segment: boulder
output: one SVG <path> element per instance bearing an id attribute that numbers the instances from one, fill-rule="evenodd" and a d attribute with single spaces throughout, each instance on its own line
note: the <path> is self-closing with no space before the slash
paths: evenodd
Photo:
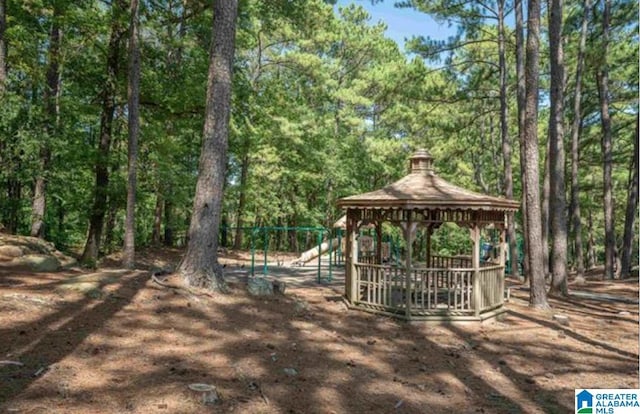
<path id="1" fill-rule="evenodd" d="M 553 320 L 557 321 L 559 324 L 567 326 L 568 325 L 570 320 L 568 316 L 559 314 L 554 314 L 553 316 Z"/>
<path id="2" fill-rule="evenodd" d="M 9 257 L 14 258 L 23 256 L 24 254 L 23 250 L 19 246 L 11 245 L 4 245 L 0 246 L 0 256 Z"/>
<path id="3" fill-rule="evenodd" d="M 276 293 L 284 295 L 286 290 L 286 283 L 283 281 L 274 280 L 272 283 L 273 285 L 274 293 Z"/>
<path id="4" fill-rule="evenodd" d="M 21 257 L 15 260 L 16 264 L 26 267 L 33 271 L 38 272 L 53 272 L 59 270 L 61 267 L 61 263 L 56 257 L 48 255 L 38 254 L 29 254 Z"/>
<path id="5" fill-rule="evenodd" d="M 248 283 L 248 292 L 255 296 L 270 296 L 274 294 L 273 283 L 268 280 L 264 278 L 259 277 L 257 278 L 249 278 Z"/>

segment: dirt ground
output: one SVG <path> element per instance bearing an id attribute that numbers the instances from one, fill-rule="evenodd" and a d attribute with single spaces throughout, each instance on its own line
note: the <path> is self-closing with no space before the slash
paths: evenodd
<path id="1" fill-rule="evenodd" d="M 341 284 L 290 284 L 285 294 L 263 299 L 248 295 L 241 278 L 232 278 L 230 294 L 207 294 L 163 287 L 153 282 L 147 269 L 177 262 L 180 251 L 146 252 L 137 271 L 118 270 L 116 260 L 108 261 L 97 272 L 75 269 L 54 273 L 29 273 L 0 266 L 0 413 L 454 413 L 573 413 L 574 388 L 638 388 L 638 281 L 596 282 L 597 274 L 590 275 L 587 284 L 571 289 L 600 294 L 597 298 L 576 294 L 566 301 L 551 300 L 553 311 L 541 312 L 527 308 L 527 290 L 514 285 L 505 318 L 490 323 L 445 324 L 407 323 L 368 313 L 347 310 L 341 299 Z M 247 254 L 229 253 L 226 261 L 235 273 L 245 272 Z M 188 385 L 200 383 L 215 386 L 215 394 L 192 391 Z M 570 323 L 564 326 L 552 318 L 554 314 L 567 315 Z M 180 283 L 175 277 L 168 277 L 168 283 Z"/>

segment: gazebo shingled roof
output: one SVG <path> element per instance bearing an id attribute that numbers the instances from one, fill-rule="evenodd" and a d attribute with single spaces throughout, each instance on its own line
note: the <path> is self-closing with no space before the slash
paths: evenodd
<path id="1" fill-rule="evenodd" d="M 397 181 L 381 189 L 366 193 L 342 198 L 338 200 L 338 206 L 343 208 L 352 207 L 370 208 L 383 207 L 416 208 L 427 208 L 431 206 L 439 208 L 459 208 L 473 210 L 516 211 L 519 207 L 519 202 L 499 197 L 489 196 L 461 188 L 450 183 L 435 174 L 432 167 L 432 158 L 426 150 L 418 150 L 411 158 L 411 169 L 409 174 Z"/>

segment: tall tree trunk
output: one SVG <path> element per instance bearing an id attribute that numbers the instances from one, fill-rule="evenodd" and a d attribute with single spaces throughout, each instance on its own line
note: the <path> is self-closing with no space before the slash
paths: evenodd
<path id="1" fill-rule="evenodd" d="M 548 139 L 545 147 L 543 177 L 541 208 L 542 244 L 543 249 L 542 253 L 543 257 L 543 264 L 545 272 L 545 279 L 549 274 L 549 208 L 550 186 L 550 174 L 549 143 Z"/>
<path id="2" fill-rule="evenodd" d="M 20 157 L 16 154 L 11 141 L 6 141 L 4 137 L 0 141 L 0 155 L 3 167 L 7 170 L 6 186 L 7 202 L 6 211 L 6 215 L 3 215 L 3 223 L 5 230 L 12 234 L 16 234 L 20 223 L 20 201 L 22 190 L 22 184 L 15 174 L 15 172 L 20 170 Z M 0 0 L 0 98 L 2 98 L 6 90 L 7 86 L 8 66 L 7 61 L 6 18 L 6 0 Z"/>
<path id="3" fill-rule="evenodd" d="M 548 308 L 544 277 L 545 272 L 542 253 L 543 247 L 541 223 L 539 188 L 538 145 L 537 129 L 538 121 L 539 42 L 540 8 L 539 0 L 530 0 L 528 4 L 528 11 L 525 78 L 526 86 L 526 98 L 524 130 L 524 155 L 526 198 L 527 245 L 530 275 L 530 306 L 538 308 Z"/>
<path id="4" fill-rule="evenodd" d="M 11 234 L 17 234 L 20 223 L 20 203 L 22 192 L 22 184 L 18 178 L 14 174 L 10 174 L 7 180 L 8 212 L 8 216 L 5 225 L 7 231 Z M 16 163 L 15 164 L 17 169 L 19 169 L 21 164 L 19 159 L 15 159 Z"/>
<path id="5" fill-rule="evenodd" d="M 128 88 L 128 162 L 127 201 L 125 225 L 123 266 L 130 269 L 135 268 L 135 212 L 137 181 L 137 161 L 139 126 L 139 102 L 140 80 L 140 60 L 138 26 L 139 7 L 138 0 L 131 0 L 130 7 L 129 65 Z"/>
<path id="6" fill-rule="evenodd" d="M 500 118 L 502 142 L 502 151 L 504 171 L 504 194 L 506 198 L 513 199 L 513 175 L 511 159 L 511 141 L 508 132 L 508 115 L 507 74 L 505 42 L 504 11 L 504 0 L 499 0 L 498 3 L 499 60 L 500 80 Z M 509 251 L 512 262 L 517 259 L 517 244 L 515 228 L 515 217 L 514 213 L 510 213 L 508 217 L 508 223 L 507 232 Z M 517 269 L 515 274 L 511 273 L 513 277 L 518 277 Z"/>
<path id="7" fill-rule="evenodd" d="M 593 269 L 597 264 L 597 256 L 595 250 L 594 232 L 593 223 L 593 214 L 591 209 L 589 209 L 587 228 L 588 232 L 587 249 L 587 265 L 588 269 Z"/>
<path id="8" fill-rule="evenodd" d="M 220 245 L 221 247 L 226 248 L 228 244 L 228 218 L 226 214 L 223 214 L 221 222 L 221 226 Z"/>
<path id="9" fill-rule="evenodd" d="M 119 208 L 118 204 L 113 197 L 108 197 L 107 203 L 108 207 L 105 215 L 106 217 L 103 234 L 104 235 L 103 239 L 101 243 L 102 248 L 106 254 L 111 254 L 114 250 L 114 238 L 115 234 L 116 220 L 118 213 Z M 112 170 L 110 175 L 114 175 L 114 171 Z"/>
<path id="10" fill-rule="evenodd" d="M 602 135 L 601 145 L 603 156 L 603 195 L 604 215 L 605 237 L 605 266 L 604 275 L 605 279 L 614 279 L 615 254 L 616 246 L 614 220 L 614 205 L 612 187 L 612 168 L 613 164 L 612 153 L 612 140 L 611 121 L 609 109 L 608 69 L 607 58 L 609 47 L 609 30 L 610 8 L 610 0 L 604 0 L 603 23 L 603 29 L 602 40 L 603 38 L 602 62 L 596 74 L 601 115 Z"/>
<path id="11" fill-rule="evenodd" d="M 163 208 L 164 202 L 161 191 L 160 189 L 156 189 L 156 202 L 154 210 L 154 216 L 153 227 L 152 231 L 151 242 L 153 246 L 160 246 L 161 241 L 162 221 Z"/>
<path id="12" fill-rule="evenodd" d="M 5 35 L 6 29 L 6 0 L 0 0 L 0 99 L 2 99 L 5 93 L 7 77 L 7 44 Z M 2 224 L 0 227 L 5 227 L 6 230 L 11 232 L 10 226 L 11 206 L 11 200 L 9 196 L 10 192 L 10 180 L 8 177 L 6 181 L 2 183 L 6 184 L 7 194 L 7 204 L 5 214 L 0 215 L 2 219 Z M 6 167 L 11 164 L 11 155 L 4 137 L 0 137 L 0 163 Z"/>
<path id="13" fill-rule="evenodd" d="M 528 229 L 526 223 L 527 212 L 526 209 L 526 186 L 524 162 L 525 157 L 524 146 L 525 138 L 526 96 L 525 69 L 525 55 L 524 24 L 522 0 L 515 0 L 516 36 L 516 64 L 518 131 L 520 159 L 521 168 L 520 169 L 522 192 L 521 210 L 523 219 L 522 221 L 523 227 L 522 231 L 523 235 L 523 269 L 524 281 L 526 282 L 530 275 L 528 255 L 527 240 Z M 518 260 L 517 256 L 512 256 L 511 265 L 513 276 L 518 276 Z"/>
<path id="14" fill-rule="evenodd" d="M 66 240 L 65 233 L 65 225 L 64 221 L 65 221 L 66 210 L 63 201 L 59 199 L 56 199 L 57 215 L 57 235 L 58 239 Z"/>
<path id="15" fill-rule="evenodd" d="M 494 114 L 490 114 L 490 124 L 489 147 L 491 150 L 491 165 L 499 166 L 501 164 L 500 155 L 502 141 L 502 137 L 497 135 L 501 134 L 502 124 L 498 129 L 497 134 L 494 131 Z M 495 177 L 494 186 L 495 190 L 495 194 L 503 194 L 503 190 L 502 185 L 504 181 L 498 172 Z M 499 143 L 498 145 L 496 141 Z"/>
<path id="16" fill-rule="evenodd" d="M 579 145 L 582 128 L 582 111 L 581 107 L 582 87 L 586 41 L 588 30 L 588 19 L 590 7 L 590 0 L 584 0 L 583 5 L 583 14 L 576 69 L 576 81 L 573 106 L 573 117 L 571 143 L 571 194 L 570 213 L 572 225 L 572 231 L 574 243 L 575 259 L 577 278 L 584 279 L 584 257 L 582 235 L 582 228 L 579 196 L 580 192 L 579 181 Z"/>
<path id="17" fill-rule="evenodd" d="M 276 231 L 275 242 L 275 250 L 279 252 L 282 251 L 282 230 L 278 230 Z M 282 227 L 282 218 L 278 217 L 276 225 L 278 227 Z"/>
<path id="18" fill-rule="evenodd" d="M 566 296 L 568 292 L 567 283 L 567 231 L 565 181 L 564 118 L 564 108 L 563 104 L 565 79 L 564 60 L 562 41 L 562 31 L 563 23 L 562 0 L 549 0 L 549 13 L 550 65 L 551 79 L 550 90 L 549 140 L 550 194 L 550 225 L 551 247 L 550 257 L 551 279 L 551 286 L 550 293 Z"/>
<path id="19" fill-rule="evenodd" d="M 166 199 L 164 201 L 164 234 L 163 241 L 165 246 L 170 247 L 174 247 L 174 212 L 172 200 Z"/>
<path id="20" fill-rule="evenodd" d="M 234 249 L 238 250 L 242 248 L 242 240 L 244 223 L 243 219 L 246 202 L 246 192 L 249 163 L 249 155 L 246 151 L 242 158 L 239 188 L 240 192 L 236 214 L 236 218 L 234 244 Z M 248 148 L 246 148 L 247 152 Z"/>
<path id="21" fill-rule="evenodd" d="M 102 90 L 102 110 L 100 122 L 100 136 L 98 146 L 98 155 L 95 166 L 95 174 L 96 178 L 93 203 L 91 211 L 88 235 L 80 261 L 86 265 L 95 266 L 98 258 L 103 227 L 108 190 L 109 178 L 109 156 L 111 144 L 114 114 L 116 105 L 115 100 L 117 89 L 117 80 L 119 73 L 119 65 L 121 41 L 126 32 L 126 26 L 122 24 L 122 16 L 126 11 L 126 3 L 122 0 L 117 0 L 112 3 L 113 13 L 107 59 L 107 77 Z"/>
<path id="22" fill-rule="evenodd" d="M 238 1 L 234 0 L 215 0 L 214 4 L 213 17 L 213 33 L 207 90 L 207 101 L 198 176 L 189 231 L 189 239 L 186 253 L 179 267 L 178 271 L 189 285 L 206 287 L 219 290 L 226 290 L 222 269 L 218 262 L 217 251 L 219 225 L 225 176 L 227 146 L 228 140 L 236 24 Z"/>
<path id="23" fill-rule="evenodd" d="M 630 273 L 635 221 L 638 206 L 639 180 L 638 170 L 639 164 L 639 153 L 638 142 L 640 139 L 639 127 L 640 129 L 640 120 L 637 114 L 636 121 L 636 134 L 634 142 L 634 152 L 630 167 L 629 174 L 628 194 L 625 218 L 624 234 L 623 238 L 622 253 L 620 272 L 622 278 L 628 277 Z"/>
<path id="24" fill-rule="evenodd" d="M 32 218 L 30 236 L 43 238 L 45 229 L 44 217 L 46 210 L 46 188 L 51 159 L 51 147 L 50 142 L 57 130 L 58 110 L 57 102 L 59 94 L 60 76 L 59 66 L 60 50 L 60 40 L 61 32 L 59 22 L 61 15 L 60 7 L 54 2 L 53 14 L 49 39 L 48 64 L 46 76 L 46 85 L 44 91 L 45 129 L 40 146 L 40 159 L 39 172 L 36 176 L 32 204 Z"/>
<path id="25" fill-rule="evenodd" d="M 290 252 L 293 252 L 300 253 L 300 250 L 298 242 L 297 231 L 295 230 L 288 230 L 289 244 L 288 248 Z M 296 227 L 297 224 L 295 218 L 290 222 L 288 223 L 288 227 Z"/>
<path id="26" fill-rule="evenodd" d="M 169 69 L 168 74 L 171 82 L 178 83 L 181 81 L 181 75 L 178 69 L 182 65 L 183 49 L 183 39 L 186 32 L 185 22 L 187 11 L 187 4 L 188 0 L 181 0 L 179 10 L 178 26 L 177 35 L 174 34 L 173 26 L 169 23 L 166 27 L 167 31 L 168 44 L 176 46 L 168 50 L 166 56 L 166 64 Z M 164 182 L 159 184 L 157 193 L 163 200 L 164 222 L 164 234 L 162 238 L 164 246 L 173 247 L 175 242 L 174 237 L 174 203 L 172 199 L 173 193 L 171 183 Z M 167 122 L 165 128 L 167 136 L 174 136 L 176 128 L 174 122 Z M 173 17 L 174 9 L 178 2 L 170 1 L 168 4 L 168 10 Z M 156 179 L 160 182 L 162 179 L 159 177 Z"/>

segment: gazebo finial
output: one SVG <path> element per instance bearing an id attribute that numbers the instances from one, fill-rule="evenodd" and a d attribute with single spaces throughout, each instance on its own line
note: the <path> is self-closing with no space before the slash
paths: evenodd
<path id="1" fill-rule="evenodd" d="M 427 150 L 422 148 L 417 150 L 414 155 L 410 157 L 410 173 L 419 173 L 428 174 L 433 173 L 433 159 Z"/>

